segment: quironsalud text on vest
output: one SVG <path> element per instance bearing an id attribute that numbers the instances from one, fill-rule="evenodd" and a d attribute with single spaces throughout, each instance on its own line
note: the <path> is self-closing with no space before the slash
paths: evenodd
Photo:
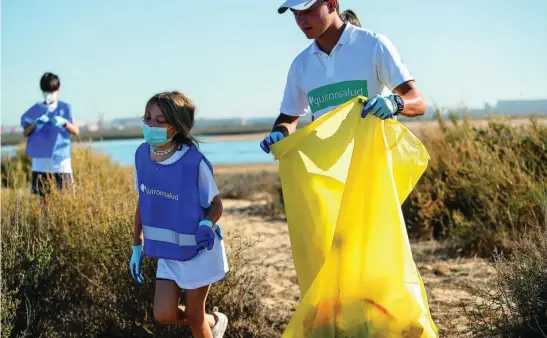
<path id="1" fill-rule="evenodd" d="M 150 195 L 154 195 L 159 196 L 177 201 L 178 201 L 180 195 L 167 192 L 156 189 L 151 189 L 148 187 L 143 183 L 142 182 L 140 188 L 142 192 L 147 194 Z"/>
<path id="2" fill-rule="evenodd" d="M 137 150 L 135 156 L 136 169 L 139 182 L 139 210 L 143 227 L 144 247 L 145 255 L 152 258 L 159 258 L 184 261 L 194 258 L 200 251 L 195 238 L 195 234 L 200 222 L 205 215 L 205 210 L 200 203 L 199 188 L 198 184 L 200 163 L 204 161 L 212 168 L 207 160 L 196 147 L 190 146 L 182 158 L 169 165 L 159 165 L 150 158 L 150 145 L 143 143 Z"/>

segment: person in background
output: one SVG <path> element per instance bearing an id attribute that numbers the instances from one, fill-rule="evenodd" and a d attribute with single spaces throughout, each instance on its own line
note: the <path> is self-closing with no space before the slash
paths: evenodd
<path id="1" fill-rule="evenodd" d="M 51 190 L 53 184 L 57 189 L 62 189 L 74 183 L 73 172 L 71 161 L 71 135 L 79 136 L 79 128 L 74 123 L 72 107 L 69 103 L 59 100 L 59 96 L 61 84 L 58 75 L 46 71 L 41 78 L 39 83 L 43 97 L 43 101 L 35 103 L 21 116 L 21 125 L 23 129 L 23 135 L 27 138 L 26 153 L 32 160 L 32 193 L 41 196 L 42 211 L 44 211 L 45 197 Z"/>

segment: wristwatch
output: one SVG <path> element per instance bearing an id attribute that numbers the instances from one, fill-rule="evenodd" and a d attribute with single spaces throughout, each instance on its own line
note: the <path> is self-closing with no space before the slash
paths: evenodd
<path id="1" fill-rule="evenodd" d="M 392 101 L 396 106 L 397 108 L 394 114 L 395 115 L 399 115 L 402 110 L 403 112 L 404 106 L 404 101 L 401 96 L 394 94 L 395 95 L 391 95 Z"/>

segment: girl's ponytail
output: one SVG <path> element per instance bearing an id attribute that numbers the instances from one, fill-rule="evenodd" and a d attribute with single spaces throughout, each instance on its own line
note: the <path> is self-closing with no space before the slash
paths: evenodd
<path id="1" fill-rule="evenodd" d="M 360 27 L 361 27 L 361 24 L 358 17 L 357 16 L 354 11 L 350 10 L 346 10 L 341 13 L 340 12 L 340 17 L 344 22 L 348 23 L 348 22 L 355 26 Z"/>

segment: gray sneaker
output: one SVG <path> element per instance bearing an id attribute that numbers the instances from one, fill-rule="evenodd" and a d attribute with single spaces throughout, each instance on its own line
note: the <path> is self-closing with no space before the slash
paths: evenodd
<path id="1" fill-rule="evenodd" d="M 227 316 L 220 312 L 218 312 L 218 308 L 214 306 L 213 311 L 213 315 L 216 321 L 215 324 L 212 328 L 212 333 L 214 338 L 220 338 L 224 337 L 225 332 L 228 325 L 228 320 Z"/>

